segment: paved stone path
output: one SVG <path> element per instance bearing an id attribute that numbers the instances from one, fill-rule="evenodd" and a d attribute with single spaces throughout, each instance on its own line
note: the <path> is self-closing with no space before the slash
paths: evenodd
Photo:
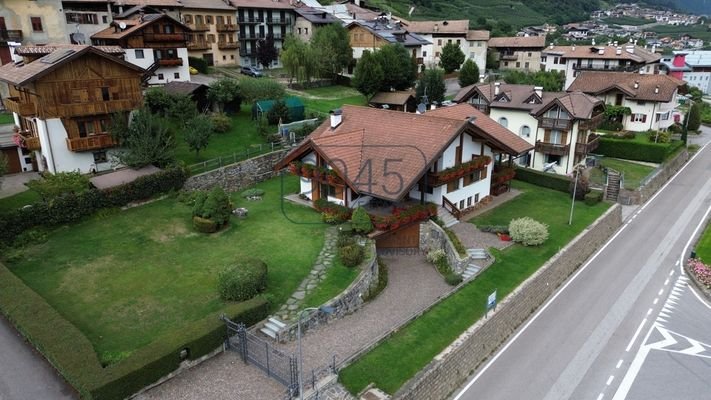
<path id="1" fill-rule="evenodd" d="M 0 198 L 8 197 L 27 190 L 28 190 L 28 187 L 24 185 L 31 180 L 39 178 L 39 174 L 35 172 L 24 172 L 15 174 L 7 175 L 0 177 Z"/>
<path id="2" fill-rule="evenodd" d="M 305 297 L 307 295 L 318 286 L 318 284 L 326 277 L 326 270 L 333 266 L 333 261 L 335 256 L 338 231 L 336 227 L 329 227 L 325 233 L 324 245 L 310 273 L 301 283 L 297 289 L 276 314 L 279 319 L 285 322 L 295 320 Z"/>

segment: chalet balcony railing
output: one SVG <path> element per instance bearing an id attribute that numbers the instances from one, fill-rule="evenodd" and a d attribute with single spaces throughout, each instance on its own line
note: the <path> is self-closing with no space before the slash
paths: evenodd
<path id="1" fill-rule="evenodd" d="M 183 59 L 181 58 L 164 58 L 158 60 L 158 64 L 161 66 L 182 66 L 183 64 Z"/>
<path id="2" fill-rule="evenodd" d="M 240 17 L 238 20 L 239 24 L 257 24 L 262 23 L 264 22 L 264 18 L 256 17 L 257 18 L 244 17 Z"/>
<path id="3" fill-rule="evenodd" d="M 81 138 L 67 138 L 66 141 L 69 150 L 75 152 L 88 151 L 106 148 L 118 145 L 111 135 L 105 134 L 99 134 Z"/>
<path id="4" fill-rule="evenodd" d="M 601 71 L 624 72 L 633 72 L 637 71 L 644 66 L 643 64 L 639 65 L 626 65 L 622 66 L 618 65 L 610 65 L 606 66 L 602 65 L 581 65 L 573 64 L 573 70 L 578 71 Z"/>
<path id="5" fill-rule="evenodd" d="M 218 42 L 218 48 L 223 49 L 237 49 L 239 46 L 237 42 L 219 41 Z"/>
<path id="6" fill-rule="evenodd" d="M 518 55 L 516 54 L 501 54 L 500 57 L 501 60 L 506 61 L 515 61 L 518 59 Z"/>
<path id="7" fill-rule="evenodd" d="M 569 130 L 571 126 L 572 120 L 567 119 L 547 118 L 540 118 L 541 127 L 549 129 L 556 129 Z"/>
<path id="8" fill-rule="evenodd" d="M 22 137 L 23 147 L 31 151 L 40 150 L 41 148 L 40 141 L 39 137 L 29 130 L 17 132 Z"/>
<path id="9" fill-rule="evenodd" d="M 589 120 L 585 120 L 580 122 L 579 126 L 579 130 L 584 130 L 582 131 L 590 130 L 594 130 L 603 122 L 604 118 L 605 117 L 603 113 L 600 113 Z"/>
<path id="10" fill-rule="evenodd" d="M 251 57 L 256 55 L 256 52 L 253 50 L 240 50 L 239 55 L 242 57 Z"/>
<path id="11" fill-rule="evenodd" d="M 556 155 L 560 155 L 563 156 L 568 154 L 569 145 L 563 145 L 559 144 L 549 143 L 538 141 L 535 146 L 535 151 L 541 153 Z"/>
<path id="12" fill-rule="evenodd" d="M 0 41 L 12 41 L 21 42 L 23 38 L 23 35 L 21 30 L 16 30 L 0 29 Z"/>
<path id="13" fill-rule="evenodd" d="M 209 31 L 209 25 L 208 25 L 204 23 L 188 23 L 190 24 L 185 24 L 195 32 L 200 32 Z"/>
<path id="14" fill-rule="evenodd" d="M 278 24 L 287 25 L 291 23 L 291 19 L 289 18 L 267 18 L 267 21 L 265 21 L 269 24 Z"/>
<path id="15" fill-rule="evenodd" d="M 444 196 L 442 196 L 442 207 L 446 210 L 450 212 L 457 220 L 461 217 L 461 210 L 459 210 L 457 206 Z"/>
<path id="16" fill-rule="evenodd" d="M 133 100 L 127 99 L 125 100 L 115 100 L 103 102 L 97 102 L 70 104 L 65 104 L 47 103 L 43 104 L 42 113 L 44 117 L 76 117 L 89 115 L 106 114 L 123 111 L 128 111 L 141 107 L 141 100 Z"/>
<path id="17" fill-rule="evenodd" d="M 210 44 L 206 42 L 188 42 L 187 45 L 187 49 L 190 50 L 206 50 L 210 48 Z"/>
<path id="18" fill-rule="evenodd" d="M 216 27 L 217 31 L 220 32 L 232 32 L 237 31 L 237 26 L 236 24 L 232 24 L 224 23 L 220 24 L 218 23 Z"/>
<path id="19" fill-rule="evenodd" d="M 14 112 L 22 116 L 30 116 L 36 114 L 36 108 L 35 104 L 31 102 L 27 102 L 18 97 L 10 97 L 5 99 L 3 103 L 8 111 Z"/>
<path id="20" fill-rule="evenodd" d="M 491 163 L 491 158 L 488 156 L 481 156 L 470 161 L 462 163 L 456 166 L 451 167 L 435 173 L 431 172 L 427 172 L 427 184 L 433 186 L 440 186 L 468 175 L 484 169 Z"/>
<path id="21" fill-rule="evenodd" d="M 579 154 L 588 154 L 594 151 L 599 145 L 599 137 L 596 136 L 595 138 L 589 139 L 588 143 L 576 143 L 576 147 L 575 152 Z"/>
<path id="22" fill-rule="evenodd" d="M 264 39 L 266 36 L 266 34 L 257 33 L 241 32 L 240 32 L 239 36 L 238 36 L 240 40 L 253 40 Z"/>
<path id="23" fill-rule="evenodd" d="M 185 33 L 151 33 L 146 32 L 143 35 L 145 41 L 154 42 L 183 42 L 187 41 L 187 37 Z"/>

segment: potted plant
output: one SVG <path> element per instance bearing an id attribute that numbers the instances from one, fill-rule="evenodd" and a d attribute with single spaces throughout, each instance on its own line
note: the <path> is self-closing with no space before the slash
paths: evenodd
<path id="1" fill-rule="evenodd" d="M 305 178 L 311 178 L 313 175 L 313 171 L 314 169 L 312 165 L 305 163 L 304 163 L 301 168 L 301 176 Z"/>

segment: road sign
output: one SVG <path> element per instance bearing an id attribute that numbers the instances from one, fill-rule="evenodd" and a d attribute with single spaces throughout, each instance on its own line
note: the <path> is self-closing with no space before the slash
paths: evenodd
<path id="1" fill-rule="evenodd" d="M 487 303 L 487 312 L 490 310 L 495 308 L 496 304 L 497 291 L 496 290 L 488 296 Z"/>

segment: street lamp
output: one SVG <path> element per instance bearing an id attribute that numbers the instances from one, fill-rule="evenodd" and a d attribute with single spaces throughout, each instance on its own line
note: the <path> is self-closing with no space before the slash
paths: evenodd
<path id="1" fill-rule="evenodd" d="M 326 306 L 317 307 L 309 307 L 302 310 L 299 314 L 298 319 L 297 334 L 298 346 L 299 368 L 298 384 L 299 386 L 299 398 L 303 400 L 304 396 L 303 391 L 303 359 L 302 354 L 301 331 L 301 323 L 303 315 L 308 312 L 313 311 L 319 311 L 324 313 L 328 315 L 332 314 L 336 310 L 332 307 Z"/>

